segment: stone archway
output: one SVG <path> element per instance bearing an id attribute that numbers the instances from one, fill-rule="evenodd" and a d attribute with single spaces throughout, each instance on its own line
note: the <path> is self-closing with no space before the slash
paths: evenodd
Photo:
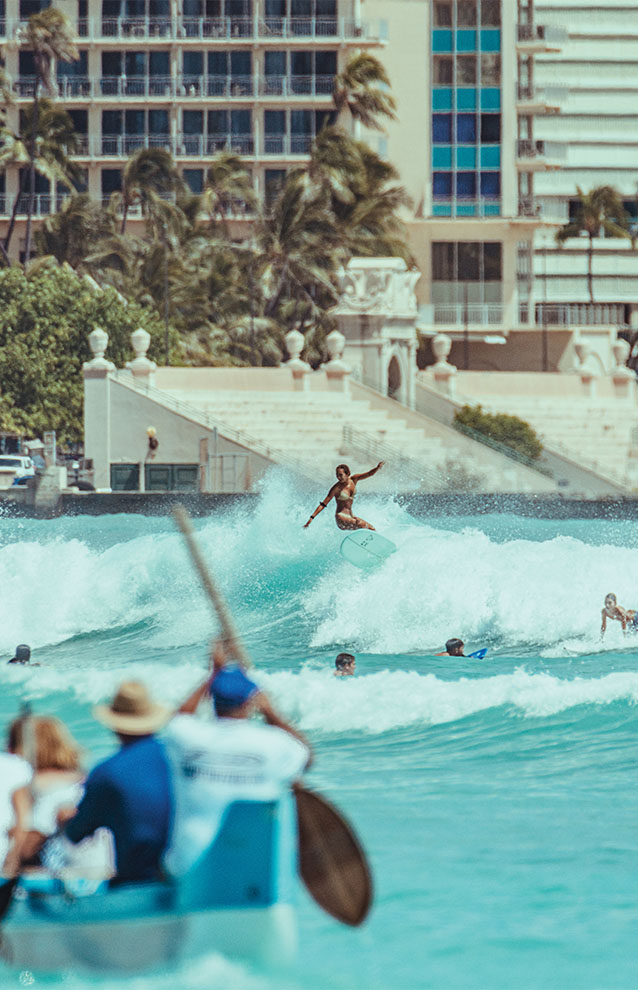
<path id="1" fill-rule="evenodd" d="M 403 395 L 404 391 L 403 382 L 403 377 L 400 363 L 396 354 L 393 354 L 387 368 L 387 394 L 389 398 L 395 399 L 401 402 L 404 401 Z"/>

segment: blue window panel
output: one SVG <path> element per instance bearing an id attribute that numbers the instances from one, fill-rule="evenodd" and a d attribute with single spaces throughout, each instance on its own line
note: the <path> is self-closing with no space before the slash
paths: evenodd
<path id="1" fill-rule="evenodd" d="M 476 195 L 477 187 L 477 177 L 475 172 L 459 172 L 456 176 L 456 193 L 457 197 L 471 197 Z"/>
<path id="2" fill-rule="evenodd" d="M 483 88 L 481 91 L 481 110 L 500 110 L 501 106 L 501 92 L 499 88 Z"/>
<path id="3" fill-rule="evenodd" d="M 458 52 L 473 52 L 477 50 L 477 31 L 473 30 L 457 30 L 456 35 L 456 48 Z"/>
<path id="4" fill-rule="evenodd" d="M 481 36 L 480 43 L 482 52 L 499 52 L 501 49 L 501 32 L 497 29 L 490 29 L 486 30 L 481 30 L 480 34 Z"/>
<path id="5" fill-rule="evenodd" d="M 468 202 L 458 203 L 457 201 L 456 208 L 456 216 L 475 216 L 477 213 L 477 207 L 476 203 L 466 203 Z"/>
<path id="6" fill-rule="evenodd" d="M 500 196 L 500 172 L 481 172 L 480 177 L 480 191 L 482 196 L 495 198 Z"/>
<path id="7" fill-rule="evenodd" d="M 501 134 L 501 119 L 500 114 L 486 113 L 480 115 L 481 131 L 480 144 L 500 144 Z"/>
<path id="8" fill-rule="evenodd" d="M 472 169 L 476 168 L 476 147 L 469 146 L 471 147 L 457 147 L 456 152 L 456 164 L 458 169 Z"/>
<path id="9" fill-rule="evenodd" d="M 433 52 L 442 53 L 448 53 L 453 51 L 452 43 L 453 39 L 451 30 L 434 29 L 432 33 L 432 48 Z"/>
<path id="10" fill-rule="evenodd" d="M 449 146 L 435 146 L 432 150 L 432 164 L 433 168 L 444 169 L 451 169 L 452 165 L 452 148 Z"/>
<path id="11" fill-rule="evenodd" d="M 434 198 L 450 198 L 452 194 L 452 172 L 434 172 L 432 184 Z"/>
<path id="12" fill-rule="evenodd" d="M 459 144 L 469 144 L 476 143 L 477 136 L 476 119 L 476 115 L 469 113 L 459 113 L 457 116 L 457 140 Z"/>
<path id="13" fill-rule="evenodd" d="M 500 145 L 494 146 L 483 146 L 480 150 L 480 164 L 481 168 L 500 168 Z"/>
<path id="14" fill-rule="evenodd" d="M 484 216 L 500 216 L 501 212 L 500 202 L 496 203 L 488 203 L 484 204 L 483 211 Z"/>
<path id="15" fill-rule="evenodd" d="M 457 96 L 457 108 L 459 111 L 466 110 L 475 110 L 477 107 L 477 92 L 476 88 L 458 88 L 456 92 Z"/>
<path id="16" fill-rule="evenodd" d="M 432 138 L 433 144 L 452 144 L 452 114 L 432 114 Z"/>
<path id="17" fill-rule="evenodd" d="M 442 203 L 440 204 L 434 204 L 433 209 L 432 216 L 442 216 L 451 217 L 451 203 Z"/>
<path id="18" fill-rule="evenodd" d="M 432 110 L 452 110 L 453 106 L 453 89 L 448 87 L 442 88 L 433 88 L 432 95 Z"/>

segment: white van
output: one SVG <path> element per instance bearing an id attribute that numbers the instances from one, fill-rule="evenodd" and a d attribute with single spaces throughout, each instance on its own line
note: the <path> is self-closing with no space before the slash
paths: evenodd
<path id="1" fill-rule="evenodd" d="M 35 468 L 31 457 L 14 454 L 8 455 L 0 455 L 0 488 L 6 488 L 10 487 L 14 484 L 24 484 L 28 478 L 35 476 Z"/>

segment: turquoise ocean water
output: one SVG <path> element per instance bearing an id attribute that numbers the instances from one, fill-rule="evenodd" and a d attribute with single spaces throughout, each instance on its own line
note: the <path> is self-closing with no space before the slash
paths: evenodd
<path id="1" fill-rule="evenodd" d="M 293 970 L 274 973 L 212 954 L 180 969 L 119 980 L 68 973 L 45 976 L 0 969 L 0 987 L 47 986 L 109 990 L 324 988 L 635 987 L 638 958 L 638 717 L 638 645 L 613 623 L 602 645 L 598 637 L 604 593 L 614 591 L 623 605 L 638 608 L 638 526 L 628 522 L 548 521 L 506 516 L 414 519 L 389 498 L 360 498 L 360 511 L 397 544 L 399 551 L 375 573 L 358 572 L 337 554 L 341 535 L 326 511 L 306 530 L 300 528 L 324 490 L 309 499 L 283 478 L 272 476 L 254 510 L 236 508 L 197 522 L 198 535 L 257 664 L 258 680 L 311 738 L 318 757 L 308 782 L 337 803 L 355 823 L 374 867 L 376 898 L 370 921 L 358 931 L 339 927 L 300 892 L 300 954 Z M 17 642 L 30 642 L 41 668 L 2 667 L 0 726 L 5 726 L 23 700 L 65 719 L 93 761 L 112 751 L 113 739 L 91 717 L 91 706 L 111 693 L 122 677 L 140 676 L 166 702 L 179 702 L 202 677 L 214 624 L 172 520 L 121 515 L 40 521 L 0 519 L 0 653 L 10 655 Z M 485 661 L 433 657 L 450 635 L 461 635 L 469 648 L 490 647 Z M 356 652 L 358 675 L 351 680 L 332 677 L 333 656 L 343 648 Z"/>

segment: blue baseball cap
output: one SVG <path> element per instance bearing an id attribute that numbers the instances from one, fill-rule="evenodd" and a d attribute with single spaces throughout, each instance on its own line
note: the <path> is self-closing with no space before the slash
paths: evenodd
<path id="1" fill-rule="evenodd" d="M 209 689 L 217 715 L 239 707 L 255 695 L 260 690 L 257 684 L 245 675 L 241 668 L 224 668 L 214 677 Z"/>

